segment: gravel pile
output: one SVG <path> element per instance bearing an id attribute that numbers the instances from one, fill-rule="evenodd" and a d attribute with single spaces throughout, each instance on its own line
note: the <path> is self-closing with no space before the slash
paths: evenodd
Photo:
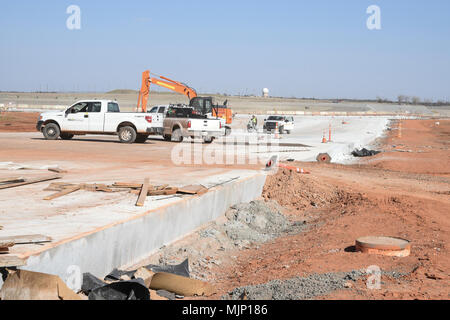
<path id="1" fill-rule="evenodd" d="M 356 281 L 364 274 L 360 271 L 354 271 L 347 273 L 341 272 L 335 273 L 315 274 L 302 278 L 298 277 L 286 280 L 274 280 L 264 284 L 242 287 L 234 289 L 228 296 L 224 296 L 223 299 L 239 300 L 245 297 L 249 300 L 303 300 L 312 299 L 315 297 L 325 295 L 333 291 L 345 288 L 345 284 L 349 281 Z"/>

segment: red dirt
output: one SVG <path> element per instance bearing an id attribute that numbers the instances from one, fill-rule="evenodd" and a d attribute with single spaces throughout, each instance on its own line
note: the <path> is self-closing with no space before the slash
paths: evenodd
<path id="1" fill-rule="evenodd" d="M 383 270 L 410 273 L 405 277 L 395 279 L 383 276 L 381 290 L 366 289 L 365 279 L 352 283 L 351 288 L 331 293 L 318 299 L 448 299 L 450 294 L 450 255 L 448 245 L 450 238 L 450 205 L 449 152 L 448 148 L 450 121 L 440 121 L 440 126 L 434 126 L 435 121 L 403 121 L 403 139 L 396 138 L 397 133 L 394 129 L 384 143 L 386 149 L 394 143 L 408 150 L 416 150 L 429 145 L 430 153 L 387 153 L 362 161 L 367 164 L 349 166 L 337 165 L 301 164 L 311 169 L 312 174 L 307 176 L 281 170 L 274 176 L 268 178 L 263 197 L 267 199 L 276 200 L 285 207 L 289 217 L 294 220 L 304 220 L 311 226 L 308 231 L 297 235 L 283 237 L 255 248 L 241 251 L 235 263 L 214 269 L 220 294 L 224 294 L 239 286 L 265 283 L 274 279 L 284 279 L 316 273 L 360 270 L 376 264 Z M 356 238 L 369 235 L 401 237 L 412 241 L 412 251 L 410 256 L 404 258 L 381 256 L 353 252 Z"/>
<path id="2" fill-rule="evenodd" d="M 31 132 L 36 131 L 36 124 L 38 120 L 39 113 L 15 112 L 0 112 L 0 132 Z"/>

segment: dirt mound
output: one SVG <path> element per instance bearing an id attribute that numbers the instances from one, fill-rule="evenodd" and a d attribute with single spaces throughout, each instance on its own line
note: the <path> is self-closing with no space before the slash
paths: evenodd
<path id="1" fill-rule="evenodd" d="M 292 224 L 281 212 L 282 209 L 276 204 L 269 205 L 262 201 L 252 201 L 254 202 L 240 204 L 230 208 L 225 216 L 230 220 L 224 226 L 225 232 L 230 239 L 238 243 L 242 242 L 257 243 L 264 242 L 277 237 L 284 233 L 298 232 L 302 230 L 303 225 Z"/>
<path id="2" fill-rule="evenodd" d="M 306 175 L 302 175 L 285 169 L 281 169 L 274 175 L 268 176 L 263 191 L 263 198 L 266 200 L 275 200 L 282 206 L 298 211 L 313 207 L 322 207 L 335 202 L 342 196 L 335 187 L 320 182 L 314 177 Z"/>

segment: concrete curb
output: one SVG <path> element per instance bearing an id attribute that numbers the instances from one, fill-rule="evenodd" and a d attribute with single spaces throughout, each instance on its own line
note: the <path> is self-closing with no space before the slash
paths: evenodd
<path id="1" fill-rule="evenodd" d="M 19 268 L 26 270 L 58 275 L 65 282 L 69 281 L 75 265 L 82 273 L 89 272 L 98 277 L 103 277 L 115 268 L 125 267 L 137 263 L 164 245 L 167 245 L 186 236 L 205 224 L 212 221 L 225 214 L 229 207 L 238 203 L 249 202 L 261 196 L 266 177 L 264 174 L 259 173 L 247 178 L 238 180 L 212 189 L 204 195 L 181 199 L 172 203 L 126 220 L 118 222 L 79 236 L 53 244 L 51 248 L 44 248 L 39 252 L 29 256 L 26 266 Z"/>

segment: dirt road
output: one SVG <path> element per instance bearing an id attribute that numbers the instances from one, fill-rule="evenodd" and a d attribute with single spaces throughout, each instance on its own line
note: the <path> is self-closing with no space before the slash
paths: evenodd
<path id="1" fill-rule="evenodd" d="M 40 113 L 15 112 L 0 112 L 0 132 L 31 132 L 36 131 L 36 124 Z"/>

